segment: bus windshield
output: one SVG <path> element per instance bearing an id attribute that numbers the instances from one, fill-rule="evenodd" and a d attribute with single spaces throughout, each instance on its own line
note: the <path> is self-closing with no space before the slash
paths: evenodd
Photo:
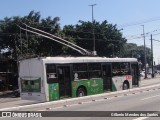
<path id="1" fill-rule="evenodd" d="M 41 88 L 40 90 L 41 80 L 40 79 L 32 80 L 27 80 L 21 79 L 21 83 L 22 89 L 21 88 L 22 92 L 40 92 Z"/>

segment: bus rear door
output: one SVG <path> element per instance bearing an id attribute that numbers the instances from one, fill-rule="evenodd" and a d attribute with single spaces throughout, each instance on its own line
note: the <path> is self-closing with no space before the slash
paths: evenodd
<path id="1" fill-rule="evenodd" d="M 139 71 L 138 63 L 131 63 L 131 69 L 132 81 L 132 85 L 135 86 L 139 86 L 139 78 L 140 80 L 139 76 L 140 78 L 139 74 L 140 76 Z"/>
<path id="2" fill-rule="evenodd" d="M 111 64 L 102 64 L 102 68 L 103 80 L 103 89 L 106 91 L 111 91 L 112 87 L 112 82 L 111 69 Z"/>

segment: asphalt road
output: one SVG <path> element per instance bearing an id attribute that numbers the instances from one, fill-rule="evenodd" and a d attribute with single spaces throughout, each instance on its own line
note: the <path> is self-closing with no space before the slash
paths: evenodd
<path id="1" fill-rule="evenodd" d="M 107 113 L 107 111 L 127 111 L 125 112 L 134 111 L 160 111 L 160 89 L 158 86 L 157 88 L 149 90 L 148 92 L 148 90 L 141 92 L 136 92 L 135 94 L 131 93 L 130 94 L 120 95 L 116 97 L 112 97 L 109 99 L 102 99 L 95 101 L 85 102 L 81 104 L 72 105 L 59 108 L 54 108 L 46 111 L 53 111 L 51 115 L 55 116 L 53 115 L 64 116 L 62 117 L 55 117 L 54 120 L 58 120 L 66 118 L 64 119 L 67 120 L 72 120 L 76 119 L 76 120 L 80 119 L 87 120 L 108 119 L 119 120 L 142 120 L 142 117 L 100 117 L 96 117 L 97 114 L 97 116 L 100 115 L 95 112 L 98 111 L 102 112 L 101 113 L 100 116 L 105 116 Z M 143 120 L 146 119 L 146 120 L 155 119 L 160 119 L 157 117 L 150 117 L 146 116 L 148 117 L 143 117 Z M 55 114 L 54 111 L 77 111 L 77 112 L 62 113 L 60 112 Z M 37 120 L 42 119 L 54 119 L 52 118 L 29 118 L 30 120 L 35 119 Z M 86 117 L 80 117 L 86 114 L 90 115 Z M 76 115 L 77 114 L 77 117 L 69 117 L 68 116 Z M 91 114 L 87 114 L 91 111 L 95 111 Z M 78 114 L 79 112 L 80 111 L 82 111 L 82 113 L 80 112 L 81 114 Z M 7 118 L 2 118 L 0 119 L 4 119 L 7 120 Z M 12 118 L 14 120 L 14 119 L 17 120 L 16 118 Z M 117 112 L 113 112 L 114 114 Z M 18 118 L 19 119 L 23 119 L 22 118 Z M 51 108 L 53 107 L 51 106 L 50 106 Z M 12 119 L 10 118 L 8 118 L 8 119 Z"/>
<path id="2" fill-rule="evenodd" d="M 86 115 L 84 113 L 84 111 L 104 111 L 100 115 L 102 116 L 106 116 L 104 115 L 108 113 L 106 111 L 160 111 L 160 89 L 158 88 L 154 88 L 156 89 L 151 89 L 150 91 L 146 91 L 127 94 L 120 94 L 119 96 L 108 98 L 110 99 L 102 99 L 95 101 L 84 102 L 81 104 L 73 104 L 73 105 L 54 108 L 55 107 L 50 106 L 51 109 L 47 110 L 45 109 L 47 108 L 41 108 L 41 110 L 50 111 L 55 111 L 52 113 L 50 114 L 54 115 L 55 114 L 54 112 L 57 111 L 82 111 L 82 113 L 80 113 L 76 116 Z M 67 115 L 69 115 L 74 114 L 75 116 L 78 112 L 76 113 L 69 113 L 66 115 L 65 113 L 57 113 L 61 116 L 64 116 L 62 117 L 54 117 L 54 119 L 55 120 L 61 120 L 65 119 L 72 120 L 76 119 L 76 120 L 80 119 L 87 120 L 107 119 L 120 120 L 140 120 L 144 119 L 148 120 L 152 119 L 155 120 L 155 119 L 159 120 L 159 117 L 134 117 L 90 117 L 92 116 L 96 116 L 96 114 L 99 115 L 95 112 L 94 112 L 87 117 L 67 117 Z M 26 104 L 31 104 L 35 102 L 31 101 L 28 101 L 20 100 L 20 98 L 14 98 L 18 100 L 0 103 L 0 108 L 5 108 L 6 106 L 8 107 L 25 105 Z M 146 79 L 141 81 L 141 86 L 146 86 L 160 83 L 160 78 L 155 78 L 157 79 Z M 4 120 L 10 119 L 21 120 L 22 118 L 1 118 L 0 119 L 6 119 Z M 46 117 L 48 118 L 30 118 L 29 119 L 53 119 L 53 118 Z M 2 97 L 0 100 L 4 100 Z M 22 119 L 26 119 L 29 120 L 27 119 L 29 118 L 24 118 Z"/>
<path id="3" fill-rule="evenodd" d="M 11 96 L 7 96 L 5 97 L 1 97 L 0 100 L 0 110 L 1 108 L 14 107 L 19 106 L 32 104 L 37 103 L 37 101 L 25 100 L 21 100 L 21 99 L 19 96 L 18 98 Z M 151 79 L 149 75 L 148 74 L 148 79 L 145 79 L 141 78 L 140 84 L 140 88 L 141 87 L 157 84 L 160 84 L 160 76 L 158 76 L 155 78 Z"/>
<path id="4" fill-rule="evenodd" d="M 138 94 L 138 92 L 134 94 L 122 95 L 116 97 L 112 97 L 109 99 L 102 99 L 95 101 L 93 101 L 78 105 L 72 105 L 68 107 L 66 107 L 54 109 L 52 110 L 61 111 L 160 111 L 160 89 L 154 89 L 156 90 L 145 91 L 141 93 L 140 91 Z"/>

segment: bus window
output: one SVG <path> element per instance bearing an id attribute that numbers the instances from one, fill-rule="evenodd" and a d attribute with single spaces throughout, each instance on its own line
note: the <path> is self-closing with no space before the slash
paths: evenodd
<path id="1" fill-rule="evenodd" d="M 21 79 L 22 92 L 40 92 L 41 88 L 40 90 L 41 80 L 40 79 L 32 80 L 25 80 Z M 27 84 L 26 85 L 26 83 L 27 83 Z"/>
<path id="2" fill-rule="evenodd" d="M 24 81 L 24 84 L 27 85 L 28 85 L 28 81 Z"/>
<path id="3" fill-rule="evenodd" d="M 130 68 L 129 63 L 122 63 L 120 64 L 121 68 L 121 75 L 129 75 L 130 73 Z"/>
<path id="4" fill-rule="evenodd" d="M 73 76 L 75 80 L 78 79 L 88 79 L 87 65 L 86 63 L 75 63 L 77 64 L 73 64 Z"/>
<path id="5" fill-rule="evenodd" d="M 34 85 L 34 81 L 30 81 L 30 84 L 33 85 Z"/>
<path id="6" fill-rule="evenodd" d="M 101 78 L 102 77 L 101 68 L 101 64 L 99 63 L 89 63 L 88 66 L 89 74 L 89 78 Z"/>
<path id="7" fill-rule="evenodd" d="M 58 81 L 57 77 L 56 76 L 56 68 L 55 64 L 46 64 L 46 71 L 47 79 L 47 83 L 57 83 Z"/>
<path id="8" fill-rule="evenodd" d="M 83 63 L 75 63 L 77 64 L 73 64 L 73 71 L 87 71 L 87 64 Z"/>
<path id="9" fill-rule="evenodd" d="M 112 63 L 112 74 L 113 76 L 117 76 L 121 75 L 120 63 Z"/>
<path id="10" fill-rule="evenodd" d="M 56 73 L 56 68 L 55 64 L 46 64 L 46 72 L 49 73 Z"/>

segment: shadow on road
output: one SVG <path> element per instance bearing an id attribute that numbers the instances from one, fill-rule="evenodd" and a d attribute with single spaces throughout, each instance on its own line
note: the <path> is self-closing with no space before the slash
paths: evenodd
<path id="1" fill-rule="evenodd" d="M 5 92 L 0 92 L 0 98 L 16 98 L 16 97 L 14 93 L 14 91 L 3 91 Z"/>

